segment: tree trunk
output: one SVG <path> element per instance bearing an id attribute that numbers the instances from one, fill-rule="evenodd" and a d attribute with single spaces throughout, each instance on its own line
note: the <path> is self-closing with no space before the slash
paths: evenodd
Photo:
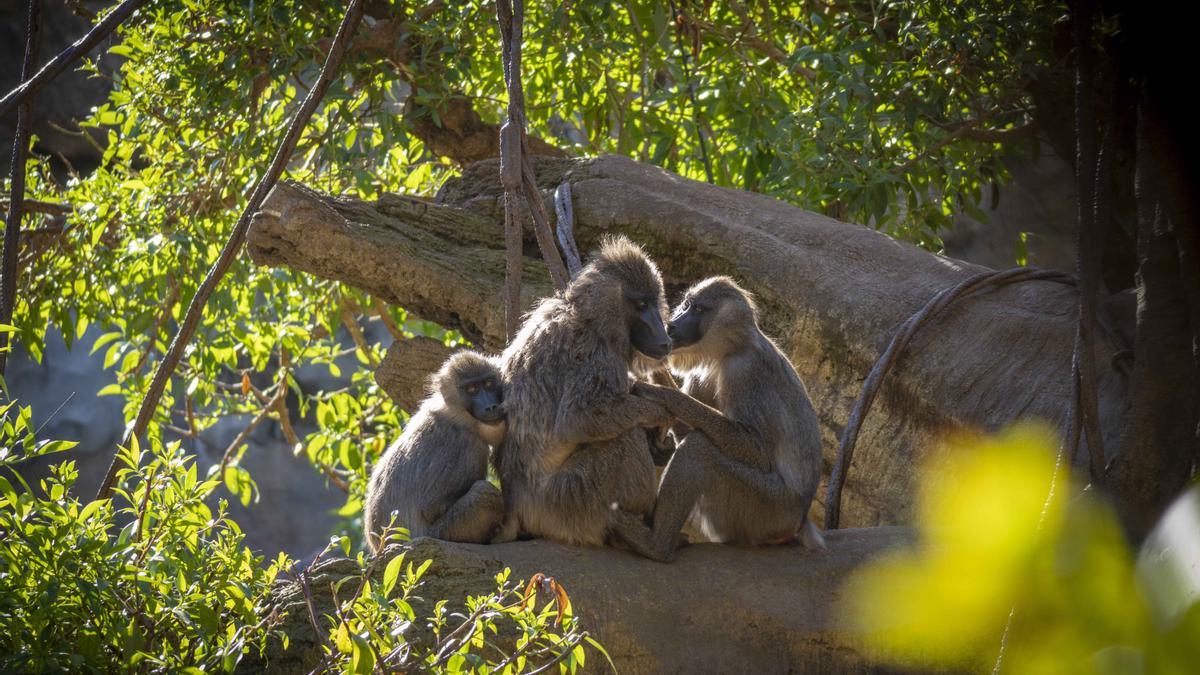
<path id="1" fill-rule="evenodd" d="M 808 388 L 822 423 L 826 475 L 862 380 L 898 326 L 937 292 L 985 268 L 935 255 L 862 226 L 844 223 L 756 194 L 699 183 L 625 158 L 609 156 L 585 160 L 537 159 L 537 181 L 548 204 L 558 183 L 570 181 L 580 250 L 591 249 L 605 232 L 624 232 L 643 245 L 661 267 L 671 292 L 713 273 L 733 275 L 757 297 L 764 329 L 789 355 Z M 1054 283 L 1025 283 L 1001 288 L 955 306 L 917 338 L 889 377 L 863 427 L 844 493 L 843 524 L 853 526 L 908 522 L 914 469 L 946 430 L 964 427 L 996 428 L 1023 418 L 1039 418 L 1060 426 L 1071 396 L 1070 366 L 1077 302 L 1076 290 Z M 324 195 L 295 184 L 280 184 L 264 206 L 249 236 L 249 254 L 260 264 L 289 266 L 359 287 L 420 316 L 461 330 L 481 347 L 496 350 L 503 346 L 503 209 L 497 161 L 476 163 L 442 189 L 436 201 L 388 195 L 373 203 Z M 1125 403 L 1125 381 L 1108 365 L 1113 348 L 1101 339 L 1095 352 L 1105 446 L 1115 448 Z M 552 289 L 544 263 L 526 258 L 521 299 L 526 308 Z"/>

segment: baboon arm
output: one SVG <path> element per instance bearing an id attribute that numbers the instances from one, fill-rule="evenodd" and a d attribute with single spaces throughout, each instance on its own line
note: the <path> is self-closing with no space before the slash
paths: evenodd
<path id="1" fill-rule="evenodd" d="M 669 416 L 662 404 L 632 395 L 623 394 L 613 399 L 593 402 L 585 406 L 562 406 L 555 424 L 555 436 L 558 443 L 565 445 L 577 445 L 583 443 L 611 440 L 634 428 L 664 426 L 669 424 Z"/>
<path id="2" fill-rule="evenodd" d="M 772 463 L 760 436 L 746 425 L 727 417 L 720 411 L 678 390 L 647 383 L 640 382 L 634 385 L 634 393 L 638 396 L 662 404 L 670 414 L 689 426 L 704 433 L 714 445 L 735 459 L 758 471 L 773 471 Z"/>

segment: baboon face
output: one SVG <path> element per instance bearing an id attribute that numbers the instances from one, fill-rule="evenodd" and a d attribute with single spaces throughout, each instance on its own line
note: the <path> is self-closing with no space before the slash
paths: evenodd
<path id="1" fill-rule="evenodd" d="M 660 298 L 653 293 L 638 289 L 625 289 L 625 297 L 626 317 L 629 325 L 631 345 L 645 356 L 655 359 L 665 358 L 671 350 L 672 344 L 660 312 Z"/>
<path id="2" fill-rule="evenodd" d="M 486 424 L 492 424 L 504 419 L 503 392 L 498 379 L 494 374 L 488 373 L 483 376 L 459 381 L 458 385 L 459 395 L 465 409 L 472 417 Z"/>
<path id="3" fill-rule="evenodd" d="M 690 288 L 673 313 L 668 328 L 668 334 L 676 351 L 686 350 L 690 347 L 698 347 L 721 338 L 731 339 L 735 336 L 732 330 L 720 331 L 718 327 L 734 328 L 738 326 L 755 325 L 755 310 L 748 294 L 729 279 L 722 277 L 716 277 L 699 282 Z"/>
<path id="4" fill-rule="evenodd" d="M 601 331 L 621 343 L 628 342 L 636 351 L 655 361 L 667 357 L 671 347 L 664 320 L 667 310 L 661 277 L 658 269 L 642 249 L 624 236 L 607 238 L 595 256 L 567 290 L 567 297 L 586 320 L 597 323 Z"/>
<path id="5" fill-rule="evenodd" d="M 493 424 L 504 419 L 503 390 L 500 371 L 493 361 L 476 352 L 462 351 L 450 357 L 435 377 L 441 394 L 448 405 L 456 405 L 479 422 Z"/>

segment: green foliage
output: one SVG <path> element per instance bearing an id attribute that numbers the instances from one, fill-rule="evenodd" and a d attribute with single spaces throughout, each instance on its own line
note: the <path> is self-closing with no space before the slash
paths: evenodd
<path id="1" fill-rule="evenodd" d="M 70 493 L 77 476 L 74 460 L 57 465 L 35 493 L 14 470 L 9 472 L 20 489 L 0 477 L 0 623 L 0 670 L 14 672 L 150 670 L 155 671 L 232 670 L 247 652 L 263 647 L 275 618 L 262 612 L 269 585 L 286 558 L 267 566 L 242 545 L 242 533 L 226 516 L 223 500 L 215 511 L 204 503 L 217 483 L 198 479 L 194 463 L 175 445 L 154 445 L 145 458 L 136 446 L 119 454 L 124 467 L 111 500 L 82 502 Z M 0 440 L 4 446 L 22 439 L 18 425 L 5 424 Z"/>
<path id="2" fill-rule="evenodd" d="M 959 439 L 923 469 L 917 505 L 921 542 L 915 549 L 892 552 L 857 571 L 846 583 L 845 613 L 882 660 L 911 667 L 992 672 L 1003 643 L 1002 672 L 1188 673 L 1200 657 L 1200 589 L 1189 571 L 1200 536 L 1194 526 L 1200 509 L 1200 493 L 1194 492 L 1168 527 L 1160 527 L 1156 546 L 1143 551 L 1136 566 L 1116 519 L 1105 504 L 1071 486 L 1066 471 L 1055 466 L 1055 436 L 1039 428 L 1017 428 L 996 439 Z"/>
<path id="3" fill-rule="evenodd" d="M 603 648 L 579 628 L 566 593 L 553 579 L 538 574 L 526 587 L 512 581 L 507 569 L 496 575 L 496 590 L 485 595 L 468 597 L 463 611 L 452 611 L 444 600 L 436 603 L 431 617 L 420 618 L 411 604 L 432 561 L 417 564 L 402 554 L 390 558 L 379 572 L 384 557 L 358 560 L 361 574 L 345 577 L 333 585 L 334 616 L 326 616 L 324 657 L 317 670 L 321 672 L 369 673 L 376 669 L 386 672 L 418 670 L 451 673 L 480 672 L 511 673 L 530 672 L 557 664 L 559 672 L 572 673 L 585 666 L 588 646 L 608 658 Z M 545 589 L 550 597 L 540 610 L 536 607 L 539 587 Z M 326 552 L 339 543 L 349 546 L 344 539 L 332 542 Z M 421 632 L 430 633 L 416 641 L 409 639 Z"/>
<path id="4" fill-rule="evenodd" d="M 226 517 L 223 498 L 215 510 L 207 506 L 219 483 L 198 478 L 194 462 L 175 443 L 142 453 L 137 446 L 120 452 L 121 471 L 111 500 L 80 502 L 71 491 L 77 477 L 74 461 L 63 461 L 34 491 L 14 469 L 20 461 L 69 448 L 69 443 L 31 443 L 27 409 L 17 410 L 11 405 L 2 412 L 11 413 L 0 430 L 0 446 L 18 449 L 0 458 L 0 466 L 17 484 L 0 475 L 0 633 L 0 672 L 120 672 L 232 672 L 245 657 L 260 655 L 270 640 L 289 641 L 279 627 L 284 617 L 268 600 L 277 573 L 292 569 L 293 563 L 283 554 L 269 564 L 245 547 L 239 527 Z M 574 620 L 566 593 L 551 580 L 538 580 L 552 592 L 552 601 L 537 609 L 532 585 L 524 594 L 504 570 L 493 593 L 467 599 L 464 611 L 454 611 L 439 601 L 432 616 L 417 616 L 410 602 L 430 564 L 397 557 L 366 559 L 359 554 L 360 575 L 347 576 L 334 586 L 335 613 L 322 617 L 329 640 L 321 671 L 366 673 L 376 666 L 452 673 L 474 671 L 518 673 L 556 662 L 562 672 L 574 672 L 585 664 L 587 644 L 606 656 Z M 413 626 L 430 627 L 432 642 L 409 643 Z M 337 546 L 349 553 L 350 537 L 336 537 L 318 559 Z M 508 642 L 497 645 L 498 633 Z"/>

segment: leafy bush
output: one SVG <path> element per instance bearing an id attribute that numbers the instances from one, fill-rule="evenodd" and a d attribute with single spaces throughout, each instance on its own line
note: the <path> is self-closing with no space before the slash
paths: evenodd
<path id="1" fill-rule="evenodd" d="M 73 460 L 57 464 L 35 492 L 13 468 L 22 460 L 68 449 L 73 443 L 34 443 L 28 409 L 8 404 L 0 434 L 0 466 L 16 483 L 0 477 L 0 672 L 231 671 L 247 656 L 263 657 L 269 641 L 290 642 L 279 626 L 284 618 L 271 601 L 272 584 L 281 572 L 293 573 L 294 563 L 282 554 L 268 564 L 244 546 L 240 528 L 226 516 L 224 498 L 214 510 L 208 506 L 220 481 L 198 477 L 194 461 L 175 444 L 121 450 L 119 481 L 111 499 L 82 503 L 70 493 L 77 476 Z M 523 591 L 503 571 L 492 594 L 467 599 L 465 611 L 453 611 L 443 599 L 429 617 L 418 617 L 409 602 L 430 563 L 358 555 L 359 574 L 345 576 L 334 589 L 334 612 L 318 619 L 327 638 L 322 671 L 371 672 L 374 665 L 445 672 L 481 670 L 518 673 L 556 665 L 570 673 L 586 663 L 585 644 L 603 651 L 576 623 L 565 591 L 551 580 L 538 579 Z M 542 584 L 553 593 L 553 600 L 538 611 L 532 594 Z M 336 537 L 323 554 L 340 545 L 348 555 L 352 544 L 346 536 Z M 432 631 L 433 641 L 409 642 L 410 634 Z M 346 602 L 336 601 L 336 595 L 353 586 Z M 493 640 L 497 633 L 508 636 L 505 644 Z M 369 579 L 383 567 L 376 584 Z"/>

